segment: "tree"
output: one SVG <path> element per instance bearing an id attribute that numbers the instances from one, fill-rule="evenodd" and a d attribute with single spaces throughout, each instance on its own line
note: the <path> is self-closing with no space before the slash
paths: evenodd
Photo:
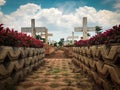
<path id="1" fill-rule="evenodd" d="M 44 42 L 45 42 L 45 38 L 43 38 L 39 35 L 36 35 L 36 39 L 41 40 Z"/>
<path id="2" fill-rule="evenodd" d="M 90 33 L 87 33 L 87 36 L 90 36 Z"/>
<path id="3" fill-rule="evenodd" d="M 36 39 L 40 40 L 41 38 L 41 36 L 40 35 L 36 35 Z"/>
<path id="4" fill-rule="evenodd" d="M 55 42 L 54 44 L 55 48 L 57 46 L 57 42 Z"/>
<path id="5" fill-rule="evenodd" d="M 95 28 L 96 34 L 100 33 L 102 29 L 100 26 L 96 26 Z"/>
<path id="6" fill-rule="evenodd" d="M 61 38 L 59 42 L 58 41 L 59 46 L 63 46 L 64 42 L 64 38 Z"/>

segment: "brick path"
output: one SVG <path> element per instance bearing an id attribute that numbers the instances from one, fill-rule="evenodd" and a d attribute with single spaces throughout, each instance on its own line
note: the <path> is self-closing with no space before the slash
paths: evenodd
<path id="1" fill-rule="evenodd" d="M 64 53 L 63 51 L 59 50 L 54 53 L 54 54 L 49 56 L 49 58 L 45 58 L 45 65 L 37 70 L 37 71 L 34 72 L 30 75 L 26 77 L 23 81 L 18 84 L 17 89 L 18 90 L 98 90 L 100 89 L 95 89 L 95 85 L 93 81 L 80 70 L 79 71 L 78 73 L 74 66 L 71 62 L 71 59 L 67 58 L 65 58 Z"/>

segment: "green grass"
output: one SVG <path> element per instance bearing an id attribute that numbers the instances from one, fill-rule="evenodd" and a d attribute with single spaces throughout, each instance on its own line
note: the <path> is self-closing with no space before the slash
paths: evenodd
<path id="1" fill-rule="evenodd" d="M 42 83 L 50 82 L 48 80 L 48 79 L 43 79 L 39 81 Z"/>
<path id="2" fill-rule="evenodd" d="M 72 88 L 68 86 L 68 87 L 61 89 L 64 90 L 75 90 L 73 89 Z"/>
<path id="3" fill-rule="evenodd" d="M 61 74 L 64 76 L 68 76 L 68 74 L 66 73 Z"/>
<path id="4" fill-rule="evenodd" d="M 48 72 L 52 74 L 55 74 L 60 72 L 61 70 L 58 68 L 52 68 L 54 69 L 50 69 Z"/>
<path id="5" fill-rule="evenodd" d="M 66 79 L 62 80 L 66 83 L 67 83 L 68 86 L 71 86 L 72 82 L 72 81 L 68 79 Z"/>
<path id="6" fill-rule="evenodd" d="M 63 68 L 62 71 L 68 71 L 67 68 Z"/>
<path id="7" fill-rule="evenodd" d="M 35 90 L 47 90 L 45 88 L 41 87 L 37 88 L 33 89 Z"/>
<path id="8" fill-rule="evenodd" d="M 50 85 L 50 87 L 55 88 L 59 87 L 59 84 L 53 83 Z"/>
<path id="9" fill-rule="evenodd" d="M 60 78 L 57 74 L 54 78 L 55 79 L 59 79 Z"/>
<path id="10" fill-rule="evenodd" d="M 52 75 L 50 74 L 52 73 L 48 72 L 44 75 Z"/>
<path id="11" fill-rule="evenodd" d="M 77 74 L 73 77 L 76 79 L 80 79 L 82 77 L 78 74 Z"/>

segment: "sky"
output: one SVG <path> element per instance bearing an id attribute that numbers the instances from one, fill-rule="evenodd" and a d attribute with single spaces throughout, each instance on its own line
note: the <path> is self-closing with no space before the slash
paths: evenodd
<path id="1" fill-rule="evenodd" d="M 102 26 L 103 31 L 104 31 L 110 28 L 115 25 L 119 25 L 120 23 L 120 0 L 0 0 L 0 23 L 3 23 L 5 27 L 13 28 L 18 31 L 20 32 L 21 31 L 21 27 L 30 27 L 31 25 L 31 19 L 35 19 L 35 23 L 36 27 L 45 27 L 47 28 L 49 33 L 53 33 L 53 36 L 48 38 L 51 40 L 54 40 L 59 41 L 60 38 L 64 38 L 66 39 L 67 37 L 72 35 L 72 31 L 74 31 L 74 27 L 82 27 L 82 21 L 83 17 L 87 17 L 88 23 L 88 27 Z M 80 37 L 82 36 L 82 32 L 75 32 L 75 36 L 79 36 Z M 89 34 L 93 35 L 94 31 Z"/>

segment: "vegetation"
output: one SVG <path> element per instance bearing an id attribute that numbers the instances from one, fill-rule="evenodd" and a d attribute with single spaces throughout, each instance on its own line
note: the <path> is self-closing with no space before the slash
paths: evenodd
<path id="1" fill-rule="evenodd" d="M 0 46 L 7 46 L 22 47 L 33 47 L 38 48 L 43 47 L 43 42 L 40 40 L 38 40 L 29 36 L 28 35 L 21 32 L 20 34 L 19 32 L 12 30 L 14 29 L 4 28 L 2 23 L 1 25 L 0 23 Z"/>
<path id="2" fill-rule="evenodd" d="M 59 87 L 59 84 L 55 83 L 53 83 L 49 86 L 53 88 Z"/>
<path id="3" fill-rule="evenodd" d="M 96 26 L 95 28 L 96 34 L 100 33 L 102 29 L 100 26 Z"/>
<path id="4" fill-rule="evenodd" d="M 107 45 L 113 43 L 120 43 L 120 25 L 118 26 L 113 26 L 113 28 L 109 29 L 102 33 L 99 31 L 101 30 L 100 27 L 97 27 L 98 30 L 97 31 L 98 34 L 94 36 L 87 40 L 80 40 L 75 43 L 76 46 L 86 46 L 95 45 L 106 44 Z"/>
<path id="5" fill-rule="evenodd" d="M 64 38 L 61 38 L 59 42 L 58 41 L 59 46 L 63 46 L 64 44 Z"/>

